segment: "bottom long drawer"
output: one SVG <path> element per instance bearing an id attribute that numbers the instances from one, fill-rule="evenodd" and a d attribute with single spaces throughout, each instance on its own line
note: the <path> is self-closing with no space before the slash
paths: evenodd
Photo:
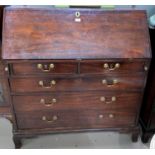
<path id="1" fill-rule="evenodd" d="M 134 125 L 135 121 L 135 113 L 131 112 L 119 111 L 113 111 L 93 110 L 56 110 L 53 112 L 48 111 L 44 111 L 38 112 L 40 111 L 32 112 L 18 113 L 16 114 L 17 124 L 19 129 L 36 129 L 51 128 L 51 130 L 55 130 L 80 129 L 93 129 L 108 128 L 125 127 L 129 126 Z"/>

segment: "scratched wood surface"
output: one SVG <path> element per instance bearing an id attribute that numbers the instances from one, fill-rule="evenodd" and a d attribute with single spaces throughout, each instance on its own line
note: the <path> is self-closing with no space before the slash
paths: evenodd
<path id="1" fill-rule="evenodd" d="M 3 48 L 2 55 L 3 59 L 79 59 L 91 59 L 114 58 L 149 58 L 151 54 L 150 53 L 150 47 L 148 33 L 146 13 L 143 11 L 104 11 L 101 9 L 56 9 L 52 8 L 50 9 L 28 8 L 18 8 L 6 7 L 4 14 L 3 41 Z M 76 10 L 80 12 L 81 16 L 80 15 L 81 22 L 75 22 L 75 14 Z"/>

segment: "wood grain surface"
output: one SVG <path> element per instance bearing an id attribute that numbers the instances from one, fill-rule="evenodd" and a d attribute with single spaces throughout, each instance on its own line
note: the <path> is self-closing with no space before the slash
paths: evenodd
<path id="1" fill-rule="evenodd" d="M 112 111 L 112 110 L 107 112 L 102 110 L 75 110 L 55 110 L 53 111 L 44 110 L 35 112 L 23 113 L 25 112 L 20 113 L 16 113 L 18 125 L 19 130 L 20 129 L 42 129 L 51 128 L 51 132 L 53 130 L 62 129 L 60 130 L 67 129 L 74 129 L 78 128 L 83 129 L 83 128 L 90 129 L 88 128 L 94 129 L 99 128 L 114 127 L 112 128 L 123 127 L 128 127 L 134 124 L 135 120 L 135 113 L 130 111 L 131 112 L 126 112 L 125 110 L 119 111 Z M 48 120 L 52 120 L 53 116 L 57 116 L 57 120 L 53 122 L 50 123 L 41 119 L 45 115 Z M 113 118 L 109 118 L 110 113 L 114 116 Z M 103 118 L 99 118 L 102 117 L 99 115 L 103 115 Z"/>
<path id="2" fill-rule="evenodd" d="M 132 132 L 132 139 L 136 141 L 139 133 L 138 126 L 139 113 L 142 98 L 150 63 L 151 56 L 147 20 L 145 11 L 118 11 L 104 11 L 101 9 L 84 9 L 82 8 L 62 9 L 31 7 L 17 7 L 6 7 L 4 13 L 3 33 L 2 56 L 3 63 L 0 67 L 0 71 L 5 72 L 4 78 L 9 84 L 8 94 L 11 98 L 11 108 L 13 116 L 13 124 L 14 140 L 16 147 L 21 145 L 20 138 L 30 135 L 32 136 L 41 133 L 65 131 L 74 131 L 103 130 Z M 51 63 L 55 66 L 47 73 L 42 70 L 48 70 Z M 44 67 L 41 69 L 36 66 L 41 63 Z M 104 68 L 105 63 L 109 64 L 110 68 Z M 80 12 L 80 17 L 75 16 L 76 12 Z M 8 72 L 4 71 L 5 64 L 8 68 Z M 116 97 L 116 100 L 112 102 L 112 97 Z M 119 63 L 118 68 L 114 66 Z M 55 83 L 51 85 L 53 79 Z M 58 119 L 53 121 L 53 117 Z M 43 84 L 39 85 L 41 80 Z M 44 102 L 40 101 L 44 98 Z M 102 100 L 105 96 L 105 101 Z"/>
<path id="3" fill-rule="evenodd" d="M 55 93 L 35 95 L 15 95 L 11 98 L 13 98 L 14 108 L 16 112 L 36 111 L 47 110 L 58 110 L 63 109 L 61 110 L 73 109 L 77 109 L 81 110 L 92 109 L 96 110 L 100 109 L 109 110 L 128 110 L 135 111 L 136 113 L 138 106 L 139 108 L 139 100 L 141 100 L 141 93 L 135 92 L 137 93 L 129 93 L 123 92 L 125 93 L 114 91 L 115 92 L 95 91 L 86 91 L 84 92 L 71 92 Z M 112 97 L 115 97 L 116 101 L 112 101 Z M 43 98 L 45 103 L 40 102 Z M 105 100 L 105 101 L 101 100 L 104 96 Z M 55 101 L 57 102 L 52 102 L 53 99 L 57 100 Z"/>
<path id="4" fill-rule="evenodd" d="M 11 92 L 17 93 L 36 92 L 44 92 L 63 91 L 80 91 L 99 90 L 104 90 L 109 91 L 118 90 L 127 91 L 125 90 L 131 91 L 129 90 L 137 91 L 141 91 L 144 89 L 145 81 L 145 77 L 140 74 L 140 75 L 117 76 L 111 76 L 111 77 L 104 75 L 105 76 L 91 77 L 84 77 L 80 78 L 78 77 L 74 78 L 70 77 L 63 78 L 65 77 L 53 77 L 49 76 L 43 77 L 38 77 L 32 78 L 34 77 L 20 78 L 11 78 L 10 80 L 10 84 Z M 56 84 L 51 86 L 50 81 L 54 80 Z M 39 86 L 39 81 L 43 81 L 44 86 Z M 113 84 L 113 80 L 117 79 L 118 83 L 117 84 Z M 107 84 L 103 84 L 101 80 L 107 80 Z M 46 88 L 46 87 L 50 87 L 51 88 Z"/>
<path id="5" fill-rule="evenodd" d="M 101 9 L 53 9 L 55 8 L 47 9 L 6 7 L 4 14 L 3 44 L 2 58 L 5 59 L 87 59 L 120 58 L 151 58 L 150 48 L 147 21 L 146 15 L 145 11 L 104 11 Z M 78 10 L 81 14 L 80 18 L 82 22 L 75 22 L 75 14 Z"/>

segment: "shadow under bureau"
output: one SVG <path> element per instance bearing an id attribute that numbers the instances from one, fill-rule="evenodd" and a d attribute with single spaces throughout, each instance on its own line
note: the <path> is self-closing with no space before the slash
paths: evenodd
<path id="1" fill-rule="evenodd" d="M 146 15 L 144 11 L 104 11 L 101 9 L 59 9 L 49 8 L 45 9 L 22 7 L 6 7 L 4 13 L 2 53 L 2 61 L 5 68 L 5 77 L 9 84 L 9 94 L 11 98 L 11 107 L 13 119 L 13 138 L 16 148 L 21 147 L 21 139 L 41 134 L 66 132 L 91 131 L 114 131 L 132 133 L 132 141 L 137 141 L 139 130 L 138 122 L 141 103 L 151 57 Z"/>

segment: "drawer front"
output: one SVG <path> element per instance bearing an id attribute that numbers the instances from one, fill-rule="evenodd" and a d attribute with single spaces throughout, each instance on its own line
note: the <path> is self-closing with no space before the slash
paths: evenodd
<path id="1" fill-rule="evenodd" d="M 20 129 L 38 129 L 51 128 L 51 130 L 80 129 L 84 128 L 85 129 L 96 129 L 108 127 L 114 128 L 112 127 L 126 127 L 132 125 L 134 125 L 135 119 L 135 114 L 131 112 L 129 113 L 124 110 L 122 111 L 111 111 L 107 112 L 102 110 L 95 111 L 97 110 L 79 110 L 81 111 L 75 110 L 70 110 L 60 111 L 62 110 L 56 111 L 44 111 L 38 112 L 18 113 L 16 114 L 18 127 Z"/>
<path id="2" fill-rule="evenodd" d="M 87 73 L 92 73 L 90 74 L 95 73 L 93 74 L 98 73 L 100 74 L 105 73 L 122 73 L 141 72 L 145 72 L 148 68 L 149 66 L 149 62 L 145 61 L 125 61 L 117 60 L 119 61 L 110 60 L 106 60 L 104 61 L 85 61 L 81 62 L 80 68 L 80 72 L 84 74 Z"/>
<path id="3" fill-rule="evenodd" d="M 11 89 L 14 92 L 39 92 L 61 91 L 72 91 L 91 90 L 137 90 L 141 90 L 144 86 L 144 76 L 142 75 L 132 75 L 128 76 L 110 77 L 103 76 L 101 77 L 94 77 L 72 78 L 64 78 L 48 77 L 24 78 L 14 78 L 10 79 Z"/>
<path id="4" fill-rule="evenodd" d="M 71 62 L 59 62 L 49 61 L 51 62 L 46 62 L 30 63 L 16 63 L 12 64 L 12 73 L 15 74 L 19 75 L 24 74 L 62 74 L 60 73 L 65 74 L 73 74 L 77 73 L 78 66 L 77 63 Z"/>
<path id="5" fill-rule="evenodd" d="M 13 96 L 13 103 L 15 111 L 18 112 L 34 111 L 47 110 L 74 109 L 93 109 L 114 110 L 129 110 L 134 111 L 136 112 L 139 105 L 139 101 L 141 100 L 141 93 L 131 93 L 107 92 L 97 92 L 91 91 L 93 92 L 85 92 L 57 93 L 53 93 L 49 95 L 40 95 L 26 96 L 28 95 Z"/>

